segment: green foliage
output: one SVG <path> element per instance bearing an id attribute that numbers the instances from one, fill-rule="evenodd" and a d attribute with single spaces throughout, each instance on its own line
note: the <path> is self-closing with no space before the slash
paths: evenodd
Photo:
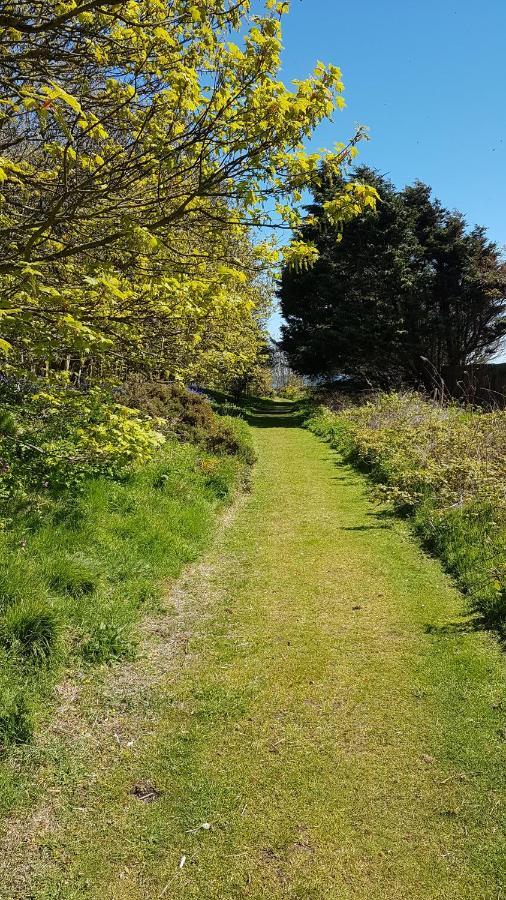
<path id="1" fill-rule="evenodd" d="M 205 485 L 211 496 L 216 497 L 220 500 L 226 500 L 230 498 L 234 483 L 234 462 L 229 458 L 218 458 L 212 456 L 203 458 L 200 462 L 200 468 L 205 477 Z"/>
<path id="2" fill-rule="evenodd" d="M 81 654 L 84 661 L 93 664 L 107 663 L 123 659 L 134 658 L 134 644 L 129 635 L 128 624 L 120 625 L 113 621 L 102 619 L 94 623 L 88 635 L 84 637 L 81 649 Z M 109 615 L 115 611 L 107 610 Z"/>
<path id="3" fill-rule="evenodd" d="M 284 268 L 280 292 L 282 311 L 286 322 L 281 343 L 292 367 L 301 374 L 326 377 L 345 374 L 359 378 L 365 386 L 388 388 L 403 384 L 431 386 L 444 366 L 459 366 L 491 356 L 506 332 L 506 267 L 500 246 L 488 240 L 484 228 L 468 229 L 462 214 L 444 209 L 432 196 L 430 188 L 418 182 L 398 192 L 387 179 L 362 167 L 353 176 L 377 186 L 382 202 L 348 225 L 341 236 L 329 221 L 325 206 L 336 187 L 332 176 L 314 194 L 314 204 L 300 234 L 315 245 L 320 255 L 309 271 Z"/>
<path id="4" fill-rule="evenodd" d="M 10 746 L 29 742 L 32 735 L 32 724 L 31 711 L 26 696 L 19 687 L 11 669 L 7 665 L 5 659 L 0 659 L 0 755 L 3 755 Z"/>
<path id="5" fill-rule="evenodd" d="M 284 385 L 276 391 L 277 395 L 287 400 L 300 401 L 306 397 L 307 393 L 307 389 L 302 378 L 294 374 L 291 374 Z"/>
<path id="6" fill-rule="evenodd" d="M 245 414 L 244 409 L 236 404 L 229 400 L 225 400 L 221 401 L 210 398 L 210 402 L 213 409 L 218 415 L 233 417 L 244 418 Z"/>
<path id="7" fill-rule="evenodd" d="M 304 144 L 319 123 L 344 104 L 341 70 L 318 62 L 308 77 L 286 87 L 280 79 L 282 39 L 281 22 L 290 5 L 266 0 L 251 7 L 250 1 L 207 0 L 192 5 L 185 0 L 119 0 L 104 11 L 99 3 L 61 6 L 57 0 L 41 0 L 36 9 L 26 0 L 5 0 L 0 15 L 0 78 L 2 83 L 0 181 L 0 271 L 2 331 L 0 353 L 10 355 L 11 364 L 26 370 L 28 362 L 90 378 L 141 370 L 172 378 L 219 378 L 249 375 L 264 340 L 261 323 L 267 307 L 264 274 L 281 256 L 271 241 L 253 247 L 251 227 L 300 222 L 304 188 L 318 180 L 321 160 L 336 174 L 355 154 L 363 129 L 331 151 L 307 153 Z M 358 184 L 331 197 L 328 218 L 339 228 L 374 202 L 375 193 Z M 292 265 L 304 266 L 318 253 L 299 240 L 285 252 Z"/>
<path id="8" fill-rule="evenodd" d="M 308 427 L 343 452 L 347 459 L 367 470 L 380 487 L 381 494 L 399 510 L 413 515 L 416 529 L 430 548 L 437 554 L 468 596 L 472 609 L 481 614 L 485 622 L 506 633 L 506 503 L 504 492 L 506 477 L 506 412 L 485 413 L 465 411 L 457 407 L 444 407 L 430 403 L 417 394 L 381 394 L 360 406 L 352 406 L 335 413 L 322 406 L 307 419 Z"/>
<path id="9" fill-rule="evenodd" d="M 4 424 L 0 429 L 0 453 L 2 468 L 0 475 L 0 509 L 4 516 L 21 511 L 36 512 L 46 508 L 48 500 L 63 493 L 79 492 L 88 478 L 103 474 L 118 478 L 151 458 L 165 441 L 154 421 L 138 415 L 130 409 L 111 400 L 110 394 L 96 388 L 86 392 L 60 382 L 51 385 L 33 378 L 31 382 L 5 379 L 0 389 L 0 415 Z"/>
<path id="10" fill-rule="evenodd" d="M 237 457 L 248 465 L 252 465 L 255 461 L 256 457 L 249 428 L 246 422 L 242 419 L 235 417 L 224 416 L 220 417 L 219 424 L 215 431 L 211 433 L 206 445 L 212 452 L 219 454 L 225 454 Z"/>
<path id="11" fill-rule="evenodd" d="M 174 435 L 183 440 L 197 442 L 204 440 L 205 436 L 213 430 L 216 419 L 210 404 L 205 396 L 187 390 L 183 385 L 176 383 L 152 382 L 136 378 L 128 382 L 122 387 L 121 395 L 126 405 L 136 408 L 147 416 L 165 420 L 165 427 Z"/>

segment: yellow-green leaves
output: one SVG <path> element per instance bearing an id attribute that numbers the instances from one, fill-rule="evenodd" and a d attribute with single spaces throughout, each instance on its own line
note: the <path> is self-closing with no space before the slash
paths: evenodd
<path id="1" fill-rule="evenodd" d="M 37 8 L 44 32 L 32 32 L 33 7 L 25 0 L 7 0 L 15 28 L 2 43 L 0 70 L 7 93 L 0 112 L 13 150 L 0 159 L 0 278 L 14 310 L 5 326 L 5 339 L 26 356 L 32 354 L 57 367 L 77 353 L 80 367 L 99 357 L 103 370 L 124 353 L 133 364 L 162 369 L 173 377 L 215 373 L 250 364 L 262 341 L 259 320 L 266 307 L 266 289 L 259 272 L 275 265 L 280 253 L 271 242 L 253 251 L 249 236 L 250 226 L 281 226 L 297 231 L 302 219 L 305 190 L 317 184 L 323 165 L 337 176 L 355 151 L 354 141 L 333 151 L 307 152 L 304 144 L 321 121 L 342 105 L 343 81 L 338 67 L 318 62 L 309 77 L 286 86 L 281 79 L 282 21 L 290 3 L 272 0 L 256 3 L 253 16 L 248 0 L 129 0 L 117 5 L 81 7 L 72 0 L 42 0 Z M 329 203 L 328 218 L 344 225 L 352 216 L 373 205 L 374 197 L 358 189 Z M 314 263 L 316 249 L 297 240 L 284 251 L 289 263 L 300 268 Z M 47 48 L 54 63 L 48 77 Z"/>
<path id="2" fill-rule="evenodd" d="M 318 249 L 312 244 L 297 240 L 293 240 L 283 251 L 284 262 L 289 267 L 297 271 L 301 271 L 308 268 L 315 263 L 318 258 Z"/>
<path id="3" fill-rule="evenodd" d="M 345 224 L 368 209 L 374 210 L 380 198 L 376 189 L 370 186 L 365 185 L 353 182 L 346 185 L 344 192 L 339 193 L 333 200 L 327 201 L 323 204 L 326 217 L 331 224 L 340 228 L 345 226 Z"/>
<path id="4" fill-rule="evenodd" d="M 62 87 L 50 79 L 51 88 L 45 87 L 42 88 L 42 94 L 51 100 L 55 99 L 63 101 L 68 106 L 76 113 L 80 114 L 82 110 L 79 101 Z"/>

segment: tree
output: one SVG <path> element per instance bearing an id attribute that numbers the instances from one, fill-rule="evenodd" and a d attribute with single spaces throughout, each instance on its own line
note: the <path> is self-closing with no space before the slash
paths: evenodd
<path id="1" fill-rule="evenodd" d="M 330 154 L 305 154 L 302 144 L 317 124 L 343 102 L 341 73 L 337 67 L 318 64 L 312 76 L 289 89 L 279 79 L 282 17 L 290 4 L 267 0 L 261 15 L 249 16 L 250 0 L 85 0 L 63 4 L 56 0 L 4 0 L 0 10 L 0 75 L 4 98 L 0 116 L 0 244 L 1 310 L 6 327 L 2 346 L 45 358 L 62 345 L 111 351 L 119 337 L 139 350 L 138 330 L 165 328 L 167 337 L 183 340 L 187 313 L 204 321 L 221 313 L 226 286 L 250 276 L 235 248 L 248 240 L 248 229 L 273 224 L 263 201 L 275 207 L 280 227 L 296 224 L 302 189 L 317 180 L 321 159 L 336 172 L 353 153 L 360 133 Z M 375 199 L 361 186 L 331 199 L 329 214 L 337 224 L 346 221 Z M 286 251 L 292 262 L 303 265 L 315 252 L 298 241 Z M 256 254 L 264 260 L 272 255 L 266 245 Z"/>
<path id="2" fill-rule="evenodd" d="M 342 235 L 337 235 L 324 216 L 324 203 L 336 186 L 332 178 L 325 179 L 322 190 L 314 192 L 314 204 L 307 209 L 308 215 L 299 236 L 316 244 L 319 256 L 312 269 L 298 273 L 285 266 L 280 287 L 281 307 L 286 323 L 281 344 L 295 370 L 309 376 L 360 375 L 373 384 L 389 386 L 406 381 L 416 384 L 427 380 L 447 365 L 459 365 L 490 357 L 506 333 L 506 268 L 496 244 L 487 240 L 483 227 L 468 231 L 462 214 L 446 211 L 437 200 L 432 199 L 430 188 L 418 182 L 400 192 L 386 179 L 363 167 L 352 176 L 377 188 L 381 199 L 376 210 L 371 210 L 349 224 Z"/>
<path id="3" fill-rule="evenodd" d="M 417 278 L 418 292 L 412 305 L 409 331 L 413 337 L 412 350 L 418 357 L 425 356 L 433 368 L 440 372 L 445 366 L 462 366 L 469 363 L 485 361 L 496 351 L 506 333 L 506 267 L 497 244 L 487 239 L 485 228 L 476 226 L 469 232 L 464 216 L 458 211 L 448 211 L 430 196 L 430 188 L 420 182 L 402 192 L 401 197 L 409 212 L 412 230 L 419 249 L 416 263 L 421 275 Z"/>

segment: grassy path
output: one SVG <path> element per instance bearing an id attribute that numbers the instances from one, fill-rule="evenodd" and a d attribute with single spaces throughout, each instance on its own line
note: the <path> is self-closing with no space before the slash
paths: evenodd
<path id="1" fill-rule="evenodd" d="M 426 558 L 409 538 L 403 525 L 379 515 L 367 496 L 365 483 L 310 434 L 298 428 L 288 413 L 263 411 L 255 418 L 259 460 L 253 492 L 220 536 L 205 564 L 190 572 L 179 591 L 185 609 L 184 644 L 139 712 L 132 741 L 109 741 L 95 770 L 88 767 L 38 844 L 38 861 L 28 897 L 106 900 L 285 898 L 304 900 L 409 900 L 413 899 L 496 900 L 506 897 L 504 822 L 504 661 L 492 638 L 451 625 L 462 611 L 462 603 L 435 561 Z"/>

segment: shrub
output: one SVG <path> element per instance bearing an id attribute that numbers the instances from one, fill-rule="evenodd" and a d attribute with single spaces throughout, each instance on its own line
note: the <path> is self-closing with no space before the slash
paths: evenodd
<path id="1" fill-rule="evenodd" d="M 205 396 L 189 391 L 180 384 L 151 382 L 134 379 L 123 386 L 120 395 L 126 404 L 151 417 L 165 420 L 166 427 L 176 436 L 186 441 L 201 442 L 215 427 L 215 417 L 211 405 Z"/>
<path id="2" fill-rule="evenodd" d="M 182 440 L 202 444 L 210 453 L 236 455 L 244 462 L 250 465 L 255 461 L 249 430 L 246 423 L 236 417 L 218 415 L 213 409 L 210 401 L 204 396 L 188 390 L 179 384 L 154 383 L 135 380 L 125 385 L 122 390 L 124 401 L 150 416 L 165 420 L 167 430 Z"/>
<path id="3" fill-rule="evenodd" d="M 253 446 L 250 429 L 244 420 L 227 417 L 222 417 L 218 421 L 214 431 L 209 436 L 205 443 L 207 449 L 218 454 L 225 454 L 237 456 L 241 461 L 248 465 L 254 465 L 256 455 Z"/>
<path id="4" fill-rule="evenodd" d="M 302 378 L 296 375 L 291 375 L 287 383 L 276 391 L 277 396 L 287 400 L 294 401 L 303 400 L 307 394 L 307 389 Z"/>
<path id="5" fill-rule="evenodd" d="M 121 477 L 139 463 L 147 462 L 165 441 L 154 421 L 142 417 L 129 408 L 114 402 L 107 393 L 96 388 L 86 392 L 72 387 L 64 381 L 49 382 L 17 382 L 4 379 L 0 384 L 0 511 L 7 520 L 20 512 L 41 513 L 47 510 L 49 502 L 57 496 L 80 492 L 87 478 L 105 474 L 111 477 Z"/>
<path id="6" fill-rule="evenodd" d="M 322 406 L 308 416 L 307 426 L 340 450 L 350 462 L 368 471 L 380 487 L 381 493 L 397 510 L 413 515 L 417 531 L 440 558 L 469 598 L 471 609 L 480 614 L 485 622 L 506 633 L 506 454 L 506 412 L 472 412 L 456 407 L 435 405 L 416 393 L 377 395 L 363 405 L 346 408 L 335 414 Z"/>

